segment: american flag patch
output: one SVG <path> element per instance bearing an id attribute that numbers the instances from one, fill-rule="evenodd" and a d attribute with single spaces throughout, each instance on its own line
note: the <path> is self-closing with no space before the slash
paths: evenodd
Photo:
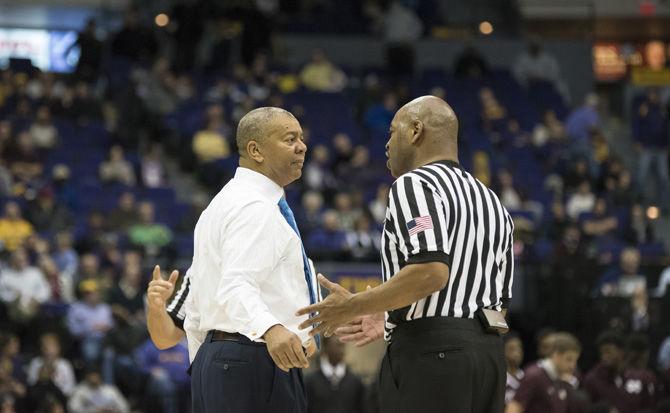
<path id="1" fill-rule="evenodd" d="M 433 224 L 431 216 L 423 216 L 415 218 L 410 221 L 406 224 L 409 232 L 409 236 L 412 236 L 424 231 L 428 230 L 433 229 Z"/>

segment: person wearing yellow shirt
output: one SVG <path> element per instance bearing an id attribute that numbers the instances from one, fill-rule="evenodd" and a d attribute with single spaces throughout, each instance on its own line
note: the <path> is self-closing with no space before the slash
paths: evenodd
<path id="1" fill-rule="evenodd" d="M 34 228 L 29 222 L 22 218 L 19 206 L 16 202 L 8 202 L 5 206 L 5 213 L 0 219 L 0 240 L 7 251 L 15 251 L 28 237 L 34 233 Z"/>
<path id="2" fill-rule="evenodd" d="M 210 120 L 206 128 L 196 133 L 193 140 L 192 147 L 199 164 L 227 158 L 230 154 L 230 150 L 229 145 L 226 139 L 217 129 L 217 122 L 213 120 Z"/>

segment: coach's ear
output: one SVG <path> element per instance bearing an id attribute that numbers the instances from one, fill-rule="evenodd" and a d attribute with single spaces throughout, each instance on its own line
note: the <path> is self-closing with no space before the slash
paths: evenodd
<path id="1" fill-rule="evenodd" d="M 413 145 L 419 145 L 422 141 L 424 136 L 423 132 L 424 130 L 424 125 L 422 121 L 417 119 L 412 121 L 411 128 L 411 134 L 410 143 Z"/>

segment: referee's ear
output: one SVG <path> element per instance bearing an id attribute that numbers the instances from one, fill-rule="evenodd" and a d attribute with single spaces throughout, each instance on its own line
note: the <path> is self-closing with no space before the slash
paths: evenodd
<path id="1" fill-rule="evenodd" d="M 412 134 L 410 142 L 412 145 L 416 145 L 420 144 L 424 136 L 424 124 L 420 119 L 416 119 L 412 121 L 411 126 L 412 130 Z"/>

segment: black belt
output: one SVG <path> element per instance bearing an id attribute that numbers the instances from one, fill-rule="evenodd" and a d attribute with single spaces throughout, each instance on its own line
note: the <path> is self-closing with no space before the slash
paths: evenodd
<path id="1" fill-rule="evenodd" d="M 267 345 L 265 343 L 252 341 L 247 337 L 239 333 L 232 333 L 223 331 L 215 330 L 210 330 L 207 335 L 206 341 L 209 342 L 224 341 L 235 342 L 263 346 Z"/>

